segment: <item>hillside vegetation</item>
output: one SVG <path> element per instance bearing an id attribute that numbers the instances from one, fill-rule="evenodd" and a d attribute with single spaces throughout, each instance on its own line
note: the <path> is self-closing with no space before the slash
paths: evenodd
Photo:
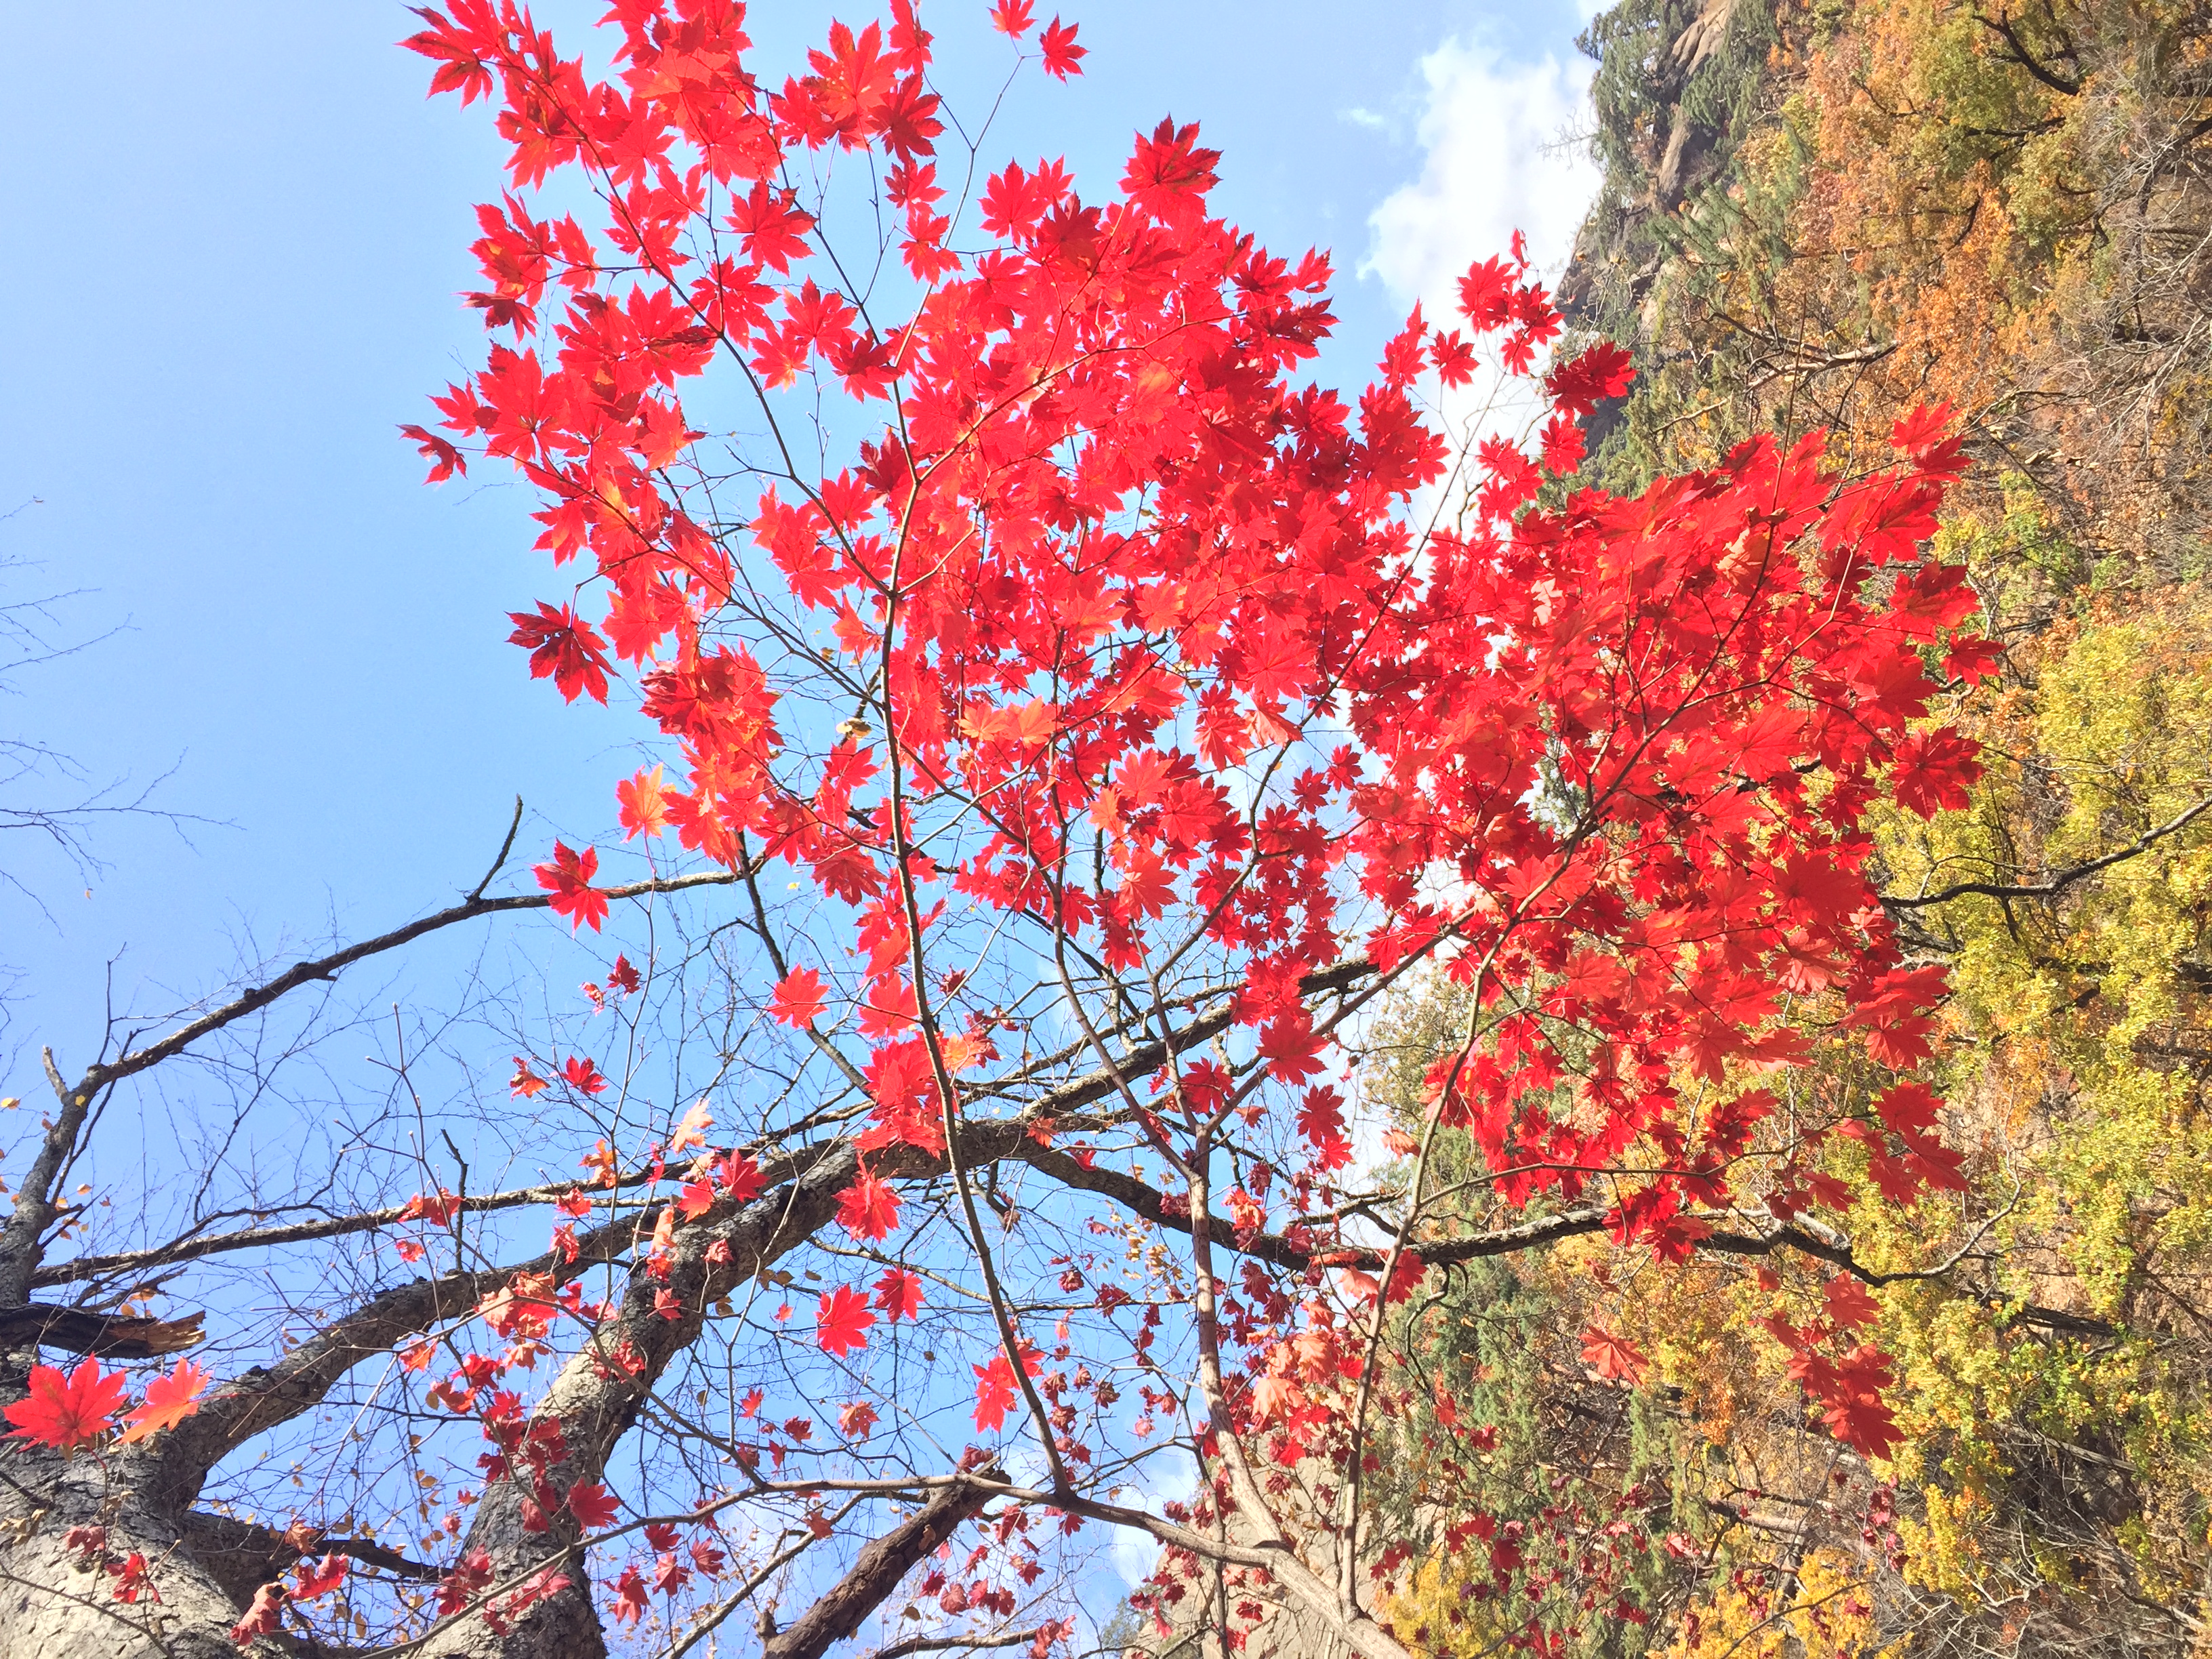
<path id="1" fill-rule="evenodd" d="M 1952 1190 L 1905 1206 L 1887 1196 L 1881 1161 L 1847 1146 L 1827 1167 L 1856 1197 L 1850 1234 L 1829 1241 L 1877 1282 L 1835 1291 L 1815 1261 L 1706 1256 L 1671 1273 L 1604 1240 L 1464 1273 L 1409 1314 L 1428 1364 L 1402 1382 L 1404 1459 L 1385 1461 L 1387 1498 L 1437 1541 L 1426 1560 L 1389 1565 L 1395 1626 L 1420 1651 L 1459 1656 L 1528 1645 L 1530 1617 L 1553 1652 L 1739 1659 L 1856 1655 L 2183 1655 L 2212 1649 L 2212 8 L 2154 0 L 1623 0 L 1589 27 L 1602 188 L 1561 290 L 1573 323 L 1634 349 L 1637 386 L 1597 414 L 1584 481 L 1632 493 L 1657 475 L 1713 465 L 1752 432 L 1827 430 L 1832 457 L 1877 465 L 1902 412 L 1941 399 L 1958 410 L 1975 464 L 1942 526 L 1939 550 L 1966 566 L 2000 659 L 1947 665 L 1945 720 L 1979 738 L 1987 769 L 1970 799 L 1892 815 L 1875 849 L 1893 913 L 1951 989 L 1928 1079 L 1966 1160 Z M 1806 1408 L 1790 1333 L 1826 1322 L 1896 1357 L 1887 1455 L 1855 1454 Z M 1370 1086 L 1383 1109 L 1416 1123 L 1428 1061 L 1466 1022 L 1447 988 L 1407 1004 L 1375 1047 Z M 1864 1091 L 1864 1079 L 1800 1067 L 1781 1082 L 1795 1110 Z M 1808 996 L 1796 1016 L 1814 1025 L 1834 1013 Z"/>

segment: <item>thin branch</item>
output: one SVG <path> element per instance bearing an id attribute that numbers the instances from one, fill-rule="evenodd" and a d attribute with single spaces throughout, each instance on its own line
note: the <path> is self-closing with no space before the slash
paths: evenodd
<path id="1" fill-rule="evenodd" d="M 518 793 L 509 826 L 498 852 L 484 876 L 467 895 L 465 902 L 473 902 L 480 899 L 492 880 L 495 878 L 511 853 L 520 823 L 524 811 L 524 799 Z"/>
<path id="2" fill-rule="evenodd" d="M 333 980 L 339 972 L 360 961 L 396 949 L 434 931 L 491 914 L 548 908 L 556 896 L 549 893 L 488 899 L 475 897 L 320 958 L 302 962 L 145 1048 L 88 1068 L 75 1092 L 85 1095 L 149 1069 L 177 1054 L 198 1040 L 269 1006 L 308 982 Z M 656 878 L 599 890 L 608 899 L 632 898 L 734 884 L 742 879 L 741 871 L 719 870 L 673 878 Z"/>
<path id="3" fill-rule="evenodd" d="M 2130 844 L 2092 860 L 2056 872 L 2037 884 L 2011 884 L 1981 882 L 1959 883 L 1930 895 L 1918 896 L 1882 896 L 1881 902 L 1891 908 L 1905 909 L 1939 905 L 1965 896 L 1978 895 L 2002 899 L 2053 896 L 2069 885 L 2089 875 L 2142 854 L 2159 842 L 2178 833 L 2212 807 L 2212 797 L 2207 797 L 2164 824 L 2146 832 Z"/>
<path id="4" fill-rule="evenodd" d="M 225 1253 L 337 1237 L 374 1230 L 415 1218 L 404 1204 L 348 1214 L 185 1238 L 143 1250 L 78 1257 L 37 1268 L 30 1282 L 36 1288 L 139 1273 Z M 577 1180 L 567 1181 L 455 1200 L 454 1207 L 459 1213 L 477 1214 L 558 1200 L 579 1187 Z M 616 1189 L 646 1184 L 653 1178 L 649 1165 L 619 1174 L 612 1184 Z M 604 1184 L 592 1190 L 603 1194 L 610 1189 Z"/>

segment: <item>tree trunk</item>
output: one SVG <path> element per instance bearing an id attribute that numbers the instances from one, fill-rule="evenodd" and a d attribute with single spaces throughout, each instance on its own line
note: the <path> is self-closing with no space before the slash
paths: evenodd
<path id="1" fill-rule="evenodd" d="M 0 1451 L 0 1653 L 30 1659 L 238 1659 L 241 1653 L 273 1656 L 282 1650 L 264 1640 L 242 1650 L 228 1634 L 243 1611 L 216 1574 L 185 1544 L 187 1528 L 149 1501 L 132 1477 L 145 1462 L 128 1455 L 103 1462 L 85 1454 L 69 1460 L 43 1449 L 10 1447 Z M 127 1603 L 114 1597 L 118 1578 L 109 1568 L 137 1553 L 143 1558 L 157 1603 L 149 1594 Z M 100 1542 L 71 1548 L 68 1536 L 76 1528 L 105 1528 Z"/>

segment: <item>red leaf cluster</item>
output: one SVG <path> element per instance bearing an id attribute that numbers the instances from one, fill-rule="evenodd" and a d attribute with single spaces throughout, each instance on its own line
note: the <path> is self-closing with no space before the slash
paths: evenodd
<path id="1" fill-rule="evenodd" d="M 483 210 L 481 309 L 513 337 L 440 398 L 434 477 L 485 455 L 513 464 L 538 494 L 539 549 L 580 574 L 574 603 L 514 614 L 516 640 L 566 698 L 608 696 L 613 656 L 640 665 L 640 709 L 672 757 L 617 787 L 622 824 L 756 880 L 764 860 L 788 866 L 839 965 L 835 1029 L 821 973 L 777 964 L 749 1005 L 763 1042 L 830 1044 L 866 1097 L 854 1139 L 876 1170 L 946 1157 L 962 1083 L 1025 1018 L 975 988 L 1042 962 L 1072 1012 L 1076 976 L 1179 975 L 1226 1006 L 1220 1055 L 1117 1079 L 1128 1122 L 1172 1163 L 1237 1128 L 1267 1143 L 1231 1216 L 1243 1243 L 1285 1202 L 1311 1267 L 1341 1266 L 1348 1309 L 1255 1290 L 1249 1404 L 1289 1462 L 1327 1419 L 1308 1394 L 1370 1363 L 1350 1332 L 1411 1294 L 1424 1267 L 1403 1252 L 1384 1297 L 1371 1251 L 1329 1257 L 1325 1197 L 1354 1152 L 1335 1077 L 1343 1024 L 1313 987 L 1390 983 L 1432 963 L 1491 1016 L 1427 1077 L 1431 1124 L 1464 1132 L 1505 1203 L 1597 1199 L 1619 1243 L 1679 1262 L 1739 1198 L 1784 1215 L 1850 1201 L 1822 1158 L 1839 1134 L 1866 1146 L 1880 1189 L 1899 1203 L 1958 1181 L 1959 1159 L 1899 1084 L 1874 1115 L 1802 1115 L 1781 1145 L 1759 1139 L 1776 1103 L 1756 1079 L 1828 1042 L 1885 1076 L 1926 1059 L 1942 975 L 1908 966 L 1869 874 L 1873 811 L 1887 799 L 1924 815 L 1960 803 L 1979 766 L 1972 740 L 1931 720 L 1930 660 L 1974 678 L 1993 660 L 1957 572 L 1922 556 L 1960 454 L 1942 409 L 1900 422 L 1897 465 L 1849 479 L 1826 467 L 1821 436 L 1748 441 L 1713 467 L 1624 496 L 1559 487 L 1583 462 L 1582 417 L 1630 384 L 1628 354 L 1603 341 L 1534 373 L 1564 324 L 1521 248 L 1471 268 L 1449 326 L 1412 316 L 1356 396 L 1297 381 L 1332 324 L 1326 257 L 1277 258 L 1212 211 L 1220 155 L 1171 119 L 1137 136 L 1115 198 L 1086 201 L 1060 162 L 1001 167 L 963 206 L 938 179 L 929 37 L 902 2 L 884 27 L 838 24 L 777 90 L 747 69 L 741 8 L 620 0 L 605 82 L 506 9 L 465 0 L 408 42 L 434 62 L 433 89 L 497 97 L 516 193 Z M 698 442 L 678 394 L 720 368 L 780 437 L 740 466 L 770 482 L 747 507 L 678 467 Z M 823 249 L 830 203 L 797 190 L 823 150 L 871 151 L 892 283 L 860 292 Z M 1480 348 L 1543 394 L 1530 427 L 1455 453 L 1417 383 L 1466 381 Z M 1791 1346 L 1838 1433 L 1869 1452 L 1889 1444 L 1878 1352 L 1830 1352 L 1832 1331 Z M 922 1306 L 916 1274 L 821 1294 L 814 1340 L 842 1360 Z M 641 1249 L 664 1277 L 676 1236 L 763 1176 L 702 1156 Z M 574 928 L 606 920 L 595 851 L 556 844 L 536 878 Z M 836 1208 L 847 1233 L 872 1246 L 902 1226 L 892 1182 L 863 1169 Z M 1021 1393 L 1003 1326 L 975 1375 L 976 1430 L 1000 1431 Z M 1593 1327 L 1583 1351 L 1601 1375 L 1634 1382 L 1646 1362 L 1632 1343 Z M 1056 18 L 1037 42 L 1047 73 L 1073 74 L 1084 51 Z M 1468 509 L 1439 522 L 1412 504 L 1456 466 Z M 564 201 L 598 200 L 603 222 L 532 216 L 556 175 Z M 615 1582 L 617 1616 L 641 1619 L 649 1591 L 635 1568 Z M 1002 0 L 994 21 L 1017 42 L 1036 26 L 1030 0 Z M 1824 998 L 1835 1014 L 1810 1035 L 1787 1008 Z M 780 434 L 816 418 L 817 467 Z M 1867 1319 L 1845 1290 L 1830 1303 L 1836 1330 Z M 575 1088 L 605 1086 L 590 1061 L 568 1062 Z"/>

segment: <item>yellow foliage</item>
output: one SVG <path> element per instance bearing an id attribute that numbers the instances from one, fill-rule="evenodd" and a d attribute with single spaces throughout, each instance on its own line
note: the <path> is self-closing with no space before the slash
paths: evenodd
<path id="1" fill-rule="evenodd" d="M 1836 1549 L 1813 1551 L 1778 1589 L 1745 1574 L 1720 1586 L 1710 1601 L 1685 1615 L 1675 1639 L 1663 1650 L 1664 1659 L 1878 1659 L 1893 1650 L 1883 1644 L 1874 1618 L 1873 1598 L 1858 1565 Z"/>

